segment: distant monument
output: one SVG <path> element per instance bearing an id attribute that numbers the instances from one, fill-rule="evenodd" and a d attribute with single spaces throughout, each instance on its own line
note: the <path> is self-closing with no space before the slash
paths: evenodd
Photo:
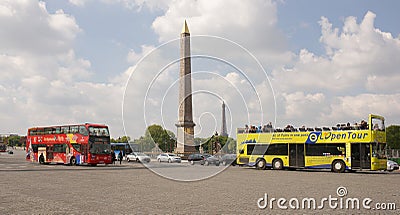
<path id="1" fill-rule="evenodd" d="M 193 122 L 192 103 L 191 71 L 191 64 L 190 41 L 190 33 L 185 19 L 183 28 L 180 37 L 180 69 L 179 92 L 179 112 L 178 121 L 175 125 L 177 126 L 177 146 L 175 150 L 176 153 L 191 153 L 196 151 L 194 144 L 194 129 L 195 123 Z"/>
<path id="2" fill-rule="evenodd" d="M 229 137 L 228 136 L 226 124 L 225 107 L 225 104 L 223 101 L 222 108 L 222 123 L 220 135 L 221 136 Z"/>

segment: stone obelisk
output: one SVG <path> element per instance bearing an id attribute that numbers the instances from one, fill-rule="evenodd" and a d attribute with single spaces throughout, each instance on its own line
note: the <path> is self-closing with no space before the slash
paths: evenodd
<path id="1" fill-rule="evenodd" d="M 178 122 L 176 123 L 177 129 L 177 146 L 175 152 L 178 153 L 188 154 L 196 151 L 194 145 L 194 129 L 195 123 L 193 122 L 192 103 L 191 71 L 191 64 L 190 41 L 190 33 L 185 19 L 183 28 L 180 37 L 180 66 L 179 93 L 179 111 Z"/>
<path id="2" fill-rule="evenodd" d="M 227 131 L 226 123 L 225 108 L 225 104 L 223 101 L 222 106 L 222 122 L 220 135 L 223 136 L 227 137 L 228 136 Z"/>

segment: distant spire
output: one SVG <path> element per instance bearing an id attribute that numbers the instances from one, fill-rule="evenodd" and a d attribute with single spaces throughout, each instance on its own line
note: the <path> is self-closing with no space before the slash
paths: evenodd
<path id="1" fill-rule="evenodd" d="M 226 137 L 228 136 L 227 131 L 226 121 L 225 110 L 225 104 L 223 100 L 222 109 L 222 122 L 220 135 L 222 136 L 226 136 Z"/>
<path id="2" fill-rule="evenodd" d="M 181 34 L 182 33 L 186 33 L 190 34 L 187 24 L 186 20 L 185 19 L 184 24 L 182 30 Z"/>

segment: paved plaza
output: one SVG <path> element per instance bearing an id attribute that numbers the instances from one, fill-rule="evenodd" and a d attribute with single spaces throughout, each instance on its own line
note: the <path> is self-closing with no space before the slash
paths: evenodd
<path id="1" fill-rule="evenodd" d="M 260 171 L 251 168 L 239 167 L 224 167 L 192 165 L 187 163 L 173 164 L 151 162 L 150 166 L 152 171 L 137 163 L 125 163 L 115 165 L 91 167 L 84 166 L 43 165 L 29 163 L 24 160 L 24 152 L 16 149 L 13 155 L 0 153 L 0 214 L 155 214 L 257 214 L 328 213 L 333 214 L 366 213 L 399 214 L 400 210 L 376 210 L 376 202 L 386 207 L 391 203 L 396 204 L 396 208 L 400 208 L 400 194 L 399 190 L 400 172 L 363 172 L 338 174 L 327 171 L 310 171 L 306 170 L 290 171 L 274 171 L 270 170 Z M 345 210 L 346 200 L 360 199 L 360 210 L 352 208 Z M 311 198 L 316 199 L 316 209 L 301 208 L 302 201 Z M 338 198 L 336 209 L 330 206 L 327 199 L 324 203 L 322 209 L 318 209 L 320 202 L 329 197 Z M 190 182 L 167 179 L 159 174 L 168 174 L 168 177 L 187 180 L 202 179 Z M 364 209 L 361 202 L 367 198 L 371 199 L 368 205 L 371 209 Z M 340 197 L 338 192 L 339 187 L 345 187 L 347 194 Z M 265 196 L 269 203 L 273 197 L 272 210 L 269 204 L 263 209 L 258 208 L 265 206 Z M 290 207 L 295 205 L 296 201 L 290 199 L 299 199 L 299 209 Z M 277 199 L 285 199 L 285 202 L 278 206 Z M 210 173 L 216 176 L 201 178 Z"/>

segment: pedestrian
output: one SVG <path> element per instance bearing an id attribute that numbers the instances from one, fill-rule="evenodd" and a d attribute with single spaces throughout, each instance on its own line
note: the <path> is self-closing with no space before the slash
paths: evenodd
<path id="1" fill-rule="evenodd" d="M 122 153 L 122 151 L 120 151 L 118 155 L 118 158 L 120 162 L 120 166 L 121 165 L 123 156 Z"/>
<path id="2" fill-rule="evenodd" d="M 39 162 L 40 164 L 44 164 L 44 156 L 42 152 L 41 155 L 39 157 Z"/>
<path id="3" fill-rule="evenodd" d="M 116 155 L 115 157 L 115 152 L 112 150 L 111 154 L 112 158 L 111 156 L 112 161 L 112 165 L 113 163 L 115 166 Z"/>

